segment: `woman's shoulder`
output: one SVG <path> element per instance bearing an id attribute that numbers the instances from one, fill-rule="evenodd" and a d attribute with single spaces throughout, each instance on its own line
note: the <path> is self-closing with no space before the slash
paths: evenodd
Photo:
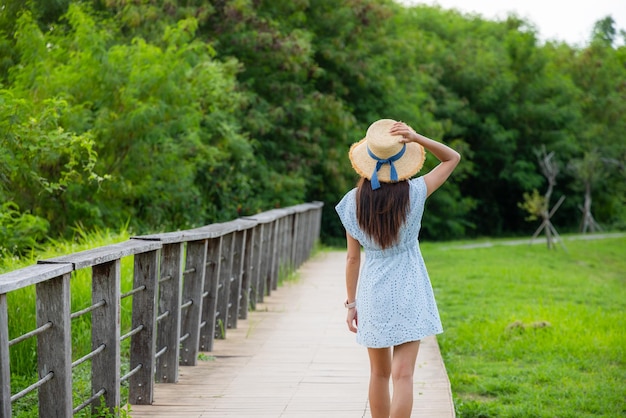
<path id="1" fill-rule="evenodd" d="M 409 183 L 413 189 L 417 190 L 420 194 L 421 196 L 422 192 L 425 196 L 427 188 L 426 185 L 424 178 L 424 176 L 420 176 L 420 177 L 413 178 L 409 180 Z"/>
<path id="2" fill-rule="evenodd" d="M 343 209 L 347 206 L 355 202 L 356 188 L 353 188 L 353 189 L 347 192 L 341 199 L 337 204 L 335 207 L 337 211 L 339 211 Z"/>

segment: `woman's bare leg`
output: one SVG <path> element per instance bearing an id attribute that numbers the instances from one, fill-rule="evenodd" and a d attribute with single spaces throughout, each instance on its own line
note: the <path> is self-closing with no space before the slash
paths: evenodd
<path id="1" fill-rule="evenodd" d="M 369 401 L 372 418 L 389 418 L 390 408 L 390 401 L 389 384 L 392 364 L 390 348 L 379 348 L 381 349 L 368 348 L 370 363 Z"/>
<path id="2" fill-rule="evenodd" d="M 419 348 L 419 340 L 402 344 L 394 347 L 391 369 L 393 384 L 393 396 L 390 408 L 390 414 L 391 418 L 409 418 L 411 414 L 413 403 L 413 378 L 417 355 Z"/>

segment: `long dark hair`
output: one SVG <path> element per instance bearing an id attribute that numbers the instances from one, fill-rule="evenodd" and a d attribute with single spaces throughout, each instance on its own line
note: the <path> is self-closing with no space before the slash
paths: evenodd
<path id="1" fill-rule="evenodd" d="M 357 185 L 356 212 L 359 226 L 369 237 L 383 249 L 393 246 L 399 240 L 399 230 L 406 220 L 407 214 L 410 208 L 409 189 L 408 181 L 403 181 L 392 183 L 381 183 L 381 187 L 376 190 L 372 190 L 370 181 L 362 176 Z"/>

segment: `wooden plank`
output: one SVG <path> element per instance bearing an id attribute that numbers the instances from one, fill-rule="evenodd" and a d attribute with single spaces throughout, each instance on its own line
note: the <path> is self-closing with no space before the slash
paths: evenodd
<path id="1" fill-rule="evenodd" d="M 319 239 L 321 227 L 322 211 L 324 204 L 323 202 L 311 202 L 311 204 L 317 207 L 317 209 L 313 211 L 314 222 L 313 223 L 314 225 L 312 237 L 315 237 L 315 239 Z M 311 247 L 312 249 L 312 244 Z"/>
<path id="2" fill-rule="evenodd" d="M 211 233 L 211 235 L 206 238 L 215 238 L 229 234 L 239 229 L 240 227 L 239 223 L 235 220 L 226 222 L 210 224 L 190 231 L 193 231 L 199 233 Z"/>
<path id="3" fill-rule="evenodd" d="M 255 262 L 254 266 L 257 270 L 255 274 L 256 285 L 256 304 L 263 302 L 266 290 L 266 276 L 265 272 L 267 260 L 267 234 L 268 224 L 259 224 L 257 233 L 258 237 L 254 239 L 258 244 L 254 251 L 259 255 L 255 255 Z"/>
<path id="4" fill-rule="evenodd" d="M 303 213 L 308 211 L 317 206 L 309 203 L 303 203 L 293 206 L 289 207 L 293 212 L 294 213 Z"/>
<path id="5" fill-rule="evenodd" d="M 244 231 L 246 235 L 244 240 L 243 247 L 241 287 L 241 299 L 238 311 L 238 318 L 245 319 L 251 306 L 255 306 L 255 302 L 251 303 L 255 296 L 253 293 L 253 282 L 255 287 L 256 285 L 252 276 L 253 272 L 253 267 L 255 255 L 254 252 L 254 238 L 257 230 L 256 227 Z"/>
<path id="6" fill-rule="evenodd" d="M 234 233 L 233 238 L 232 270 L 231 279 L 229 290 L 229 300 L 227 322 L 227 328 L 237 328 L 237 323 L 239 316 L 239 312 L 242 296 L 242 283 L 244 271 L 243 271 L 245 252 L 245 243 L 247 230 L 242 230 Z M 244 309 L 248 309 L 246 305 Z"/>
<path id="7" fill-rule="evenodd" d="M 102 264 L 119 259 L 123 257 L 140 253 L 155 250 L 161 248 L 162 244 L 155 241 L 129 240 L 124 242 L 101 247 L 59 257 L 48 259 L 38 261 L 38 264 L 48 264 L 73 263 L 76 270 L 97 265 Z"/>
<path id="8" fill-rule="evenodd" d="M 239 231 L 251 229 L 255 227 L 255 226 L 259 224 L 259 222 L 253 219 L 247 218 L 243 217 L 245 218 L 239 218 L 233 221 L 232 222 L 236 225 L 237 225 Z"/>
<path id="9" fill-rule="evenodd" d="M 6 294 L 0 292 L 0 417 L 6 418 L 10 418 L 12 413 L 11 402 L 11 385 L 10 366 L 9 343 L 8 318 L 8 307 Z"/>
<path id="10" fill-rule="evenodd" d="M 207 240 L 193 241 L 187 243 L 185 271 L 190 271 L 184 276 L 182 300 L 184 304 L 190 301 L 191 305 L 184 309 L 181 313 L 181 332 L 182 336 L 188 335 L 181 344 L 180 359 L 180 365 L 193 366 L 197 365 L 197 359 L 199 344 L 200 326 L 203 300 L 202 293 L 204 287 L 204 283 L 206 264 Z"/>
<path id="11" fill-rule="evenodd" d="M 268 211 L 258 213 L 253 215 L 247 216 L 240 218 L 241 219 L 249 220 L 253 220 L 259 223 L 266 223 L 273 222 L 280 217 L 285 215 L 284 209 L 273 209 Z"/>
<path id="12" fill-rule="evenodd" d="M 92 395 L 104 388 L 104 404 L 111 413 L 120 405 L 120 300 L 121 276 L 121 262 L 118 258 L 92 267 L 92 303 L 95 304 L 105 300 L 105 305 L 92 312 L 92 351 L 104 345 L 105 349 L 91 360 L 92 380 Z M 91 407 L 94 414 L 100 402 L 96 401 Z"/>
<path id="13" fill-rule="evenodd" d="M 278 287 L 278 278 L 286 271 L 286 267 L 284 264 L 284 251 L 285 233 L 286 217 L 281 217 L 275 221 L 275 228 L 274 238 L 275 242 L 274 249 L 274 268 L 271 285 L 274 292 Z"/>
<path id="14" fill-rule="evenodd" d="M 281 218 L 277 218 L 271 225 L 273 226 L 272 231 L 270 237 L 270 243 L 271 253 L 268 255 L 271 257 L 271 261 L 268 282 L 269 288 L 273 291 L 277 289 L 280 263 L 280 259 L 281 231 Z"/>
<path id="15" fill-rule="evenodd" d="M 272 289 L 272 280 L 276 256 L 275 247 L 276 241 L 274 237 L 276 228 L 276 222 L 272 222 L 264 224 L 264 234 L 263 255 L 262 272 L 264 291 L 264 296 L 270 296 Z"/>
<path id="16" fill-rule="evenodd" d="M 222 237 L 220 264 L 220 271 L 219 282 L 217 292 L 217 304 L 215 321 L 215 338 L 222 339 L 226 337 L 230 299 L 230 289 L 233 278 L 233 254 L 235 241 L 233 232 Z"/>
<path id="17" fill-rule="evenodd" d="M 206 295 L 202 303 L 202 321 L 204 324 L 200 331 L 199 342 L 199 349 L 202 351 L 212 351 L 214 343 L 218 290 L 221 265 L 221 261 L 222 237 L 208 240 L 206 260 L 206 266 L 203 295 Z"/>
<path id="18" fill-rule="evenodd" d="M 131 239 L 159 241 L 169 244 L 182 242 L 197 241 L 216 238 L 230 233 L 234 231 L 238 230 L 242 227 L 242 223 L 237 220 L 229 221 L 228 222 L 212 224 L 197 228 L 188 230 L 178 231 L 156 234 L 152 234 L 132 237 Z"/>
<path id="19" fill-rule="evenodd" d="M 156 322 L 157 300 L 156 292 L 158 287 L 159 269 L 159 251 L 155 250 L 147 253 L 137 254 L 134 260 L 134 289 L 145 286 L 144 290 L 133 295 L 132 308 L 132 329 L 143 327 L 142 331 L 131 336 L 130 359 L 130 370 L 134 370 L 137 366 L 141 365 L 141 369 L 129 378 L 129 404 L 149 404 L 153 402 L 155 368 L 156 336 L 157 326 Z"/>
<path id="20" fill-rule="evenodd" d="M 180 333 L 180 317 L 183 253 L 183 243 L 173 243 L 164 245 L 161 251 L 160 279 L 158 301 L 158 315 L 167 314 L 157 325 L 157 352 L 166 347 L 165 353 L 156 360 L 156 382 L 176 383 L 178 379 L 179 347 Z"/>
<path id="21" fill-rule="evenodd" d="M 292 236 L 292 240 L 291 255 L 290 255 L 294 269 L 297 269 L 304 261 L 301 256 L 302 252 L 302 249 L 305 244 L 307 237 L 303 233 L 304 231 L 302 226 L 303 214 L 302 212 L 297 212 L 293 214 Z"/>
<path id="22" fill-rule="evenodd" d="M 294 271 L 297 267 L 295 257 L 295 251 L 297 246 L 296 235 L 296 218 L 297 214 L 293 212 L 286 218 L 286 245 L 284 251 L 285 260 L 286 260 L 289 271 Z"/>
<path id="23" fill-rule="evenodd" d="M 12 291 L 45 281 L 52 278 L 57 277 L 70 272 L 73 270 L 73 265 L 69 262 L 64 264 L 55 264 L 49 265 L 39 264 L 33 265 L 9 272 L 0 275 L 0 294 L 8 293 Z"/>
<path id="24" fill-rule="evenodd" d="M 51 416 L 72 416 L 72 364 L 71 327 L 70 272 L 57 277 L 37 284 L 36 289 L 36 314 L 38 328 L 50 322 L 53 326 L 37 336 L 37 354 L 39 379 L 43 378 L 52 372 L 54 377 L 38 389 L 39 411 L 44 411 Z"/>

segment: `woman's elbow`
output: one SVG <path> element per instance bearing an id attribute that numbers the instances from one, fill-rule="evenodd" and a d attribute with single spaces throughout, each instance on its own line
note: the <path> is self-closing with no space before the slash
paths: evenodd
<path id="1" fill-rule="evenodd" d="M 359 265 L 360 263 L 360 254 L 348 254 L 346 258 L 346 261 L 347 265 Z"/>
<path id="2" fill-rule="evenodd" d="M 459 163 L 461 160 L 461 155 L 459 152 L 455 151 L 453 151 L 453 154 L 451 159 L 454 163 L 455 165 Z"/>

